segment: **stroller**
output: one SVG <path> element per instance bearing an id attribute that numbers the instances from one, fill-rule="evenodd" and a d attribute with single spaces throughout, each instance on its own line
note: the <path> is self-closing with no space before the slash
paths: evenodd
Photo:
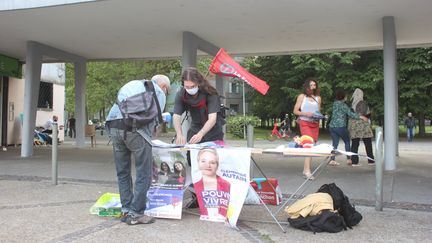
<path id="1" fill-rule="evenodd" d="M 34 145 L 38 146 L 45 145 L 52 145 L 52 138 L 47 134 L 37 130 L 34 130 Z"/>

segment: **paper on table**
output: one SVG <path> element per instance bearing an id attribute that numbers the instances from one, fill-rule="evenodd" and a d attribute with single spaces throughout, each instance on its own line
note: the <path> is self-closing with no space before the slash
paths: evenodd
<path id="1" fill-rule="evenodd" d="M 327 156 L 332 154 L 333 148 L 331 145 L 327 144 L 321 144 L 315 146 L 311 148 L 290 148 L 283 145 L 279 146 L 275 149 L 267 149 L 263 150 L 263 153 L 282 153 L 285 155 L 295 155 L 300 156 L 304 155 L 311 156 Z"/>
<path id="2" fill-rule="evenodd" d="M 211 142 L 206 142 L 195 144 L 186 144 L 185 147 L 190 149 L 194 149 L 209 148 L 207 147 L 214 148 L 222 148 L 223 146 L 218 144 L 214 142 L 209 141 Z"/>
<path id="3" fill-rule="evenodd" d="M 184 147 L 184 145 L 172 144 L 164 142 L 160 140 L 152 140 L 152 145 L 153 147 L 166 148 L 180 148 Z"/>
<path id="4" fill-rule="evenodd" d="M 367 159 L 375 161 L 375 160 L 371 158 L 366 155 L 362 154 L 358 154 L 351 152 L 340 150 L 336 149 L 335 151 L 340 154 L 351 156 L 355 155 L 363 157 L 366 157 Z"/>

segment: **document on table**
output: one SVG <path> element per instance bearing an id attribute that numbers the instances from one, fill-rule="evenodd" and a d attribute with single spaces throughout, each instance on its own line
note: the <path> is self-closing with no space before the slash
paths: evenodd
<path id="1" fill-rule="evenodd" d="M 333 152 L 334 154 L 334 150 L 332 146 L 328 144 L 321 144 L 315 146 L 311 148 L 290 148 L 283 145 L 276 147 L 278 148 L 272 149 L 265 149 L 261 152 L 266 153 L 282 153 L 283 155 L 300 156 L 310 156 L 312 157 L 331 156 Z"/>
<path id="2" fill-rule="evenodd" d="M 183 145 L 173 144 L 164 142 L 160 140 L 152 140 L 152 145 L 153 147 L 164 148 L 181 148 L 185 146 Z"/>

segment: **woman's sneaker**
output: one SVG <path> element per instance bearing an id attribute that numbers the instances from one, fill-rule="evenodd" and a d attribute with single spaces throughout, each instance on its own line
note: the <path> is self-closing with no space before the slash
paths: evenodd
<path id="1" fill-rule="evenodd" d="M 128 215 L 125 221 L 126 224 L 130 225 L 145 224 L 149 224 L 154 223 L 155 219 L 152 217 L 147 215 L 143 215 L 138 217 L 133 217 L 130 215 Z"/>

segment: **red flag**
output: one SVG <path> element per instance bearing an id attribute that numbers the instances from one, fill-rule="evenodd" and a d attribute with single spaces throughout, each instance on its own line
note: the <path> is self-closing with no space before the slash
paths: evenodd
<path id="1" fill-rule="evenodd" d="M 242 67 L 236 62 L 225 52 L 223 48 L 221 48 L 216 55 L 213 60 L 209 68 L 209 71 L 215 74 L 223 75 L 224 76 L 237 77 L 241 79 L 262 94 L 265 95 L 269 89 L 269 85 L 264 81 L 258 78 L 251 74 Z"/>

